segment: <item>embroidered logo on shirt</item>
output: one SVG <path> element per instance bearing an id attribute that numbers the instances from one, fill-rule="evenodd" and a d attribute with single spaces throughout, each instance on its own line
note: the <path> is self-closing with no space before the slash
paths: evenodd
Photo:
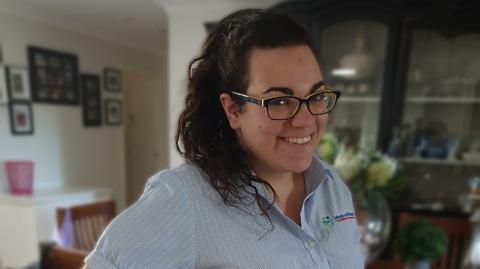
<path id="1" fill-rule="evenodd" d="M 328 227 L 330 227 L 334 226 L 335 223 L 340 223 L 346 221 L 355 219 L 354 213 L 350 212 L 346 212 L 346 213 L 338 215 L 332 216 L 334 217 L 328 216 L 322 217 L 321 220 L 322 224 Z"/>
<path id="2" fill-rule="evenodd" d="M 321 222 L 322 220 L 322 224 L 328 227 L 332 227 L 335 223 L 335 221 L 332 217 L 328 216 L 324 217 L 322 217 Z"/>

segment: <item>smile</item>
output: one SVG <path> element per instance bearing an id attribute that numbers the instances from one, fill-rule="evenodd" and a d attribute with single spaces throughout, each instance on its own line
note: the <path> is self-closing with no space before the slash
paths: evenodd
<path id="1" fill-rule="evenodd" d="M 311 139 L 311 135 L 304 137 L 285 137 L 281 138 L 286 142 L 289 143 L 302 145 L 303 144 L 307 144 Z"/>

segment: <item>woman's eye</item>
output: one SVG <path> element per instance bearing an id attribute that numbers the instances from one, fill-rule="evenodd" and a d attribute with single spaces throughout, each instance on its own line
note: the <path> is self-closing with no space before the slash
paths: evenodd
<path id="1" fill-rule="evenodd" d="M 318 94 L 311 97 L 313 98 L 310 98 L 314 101 L 321 101 L 325 99 L 325 96 L 322 94 Z"/>
<path id="2" fill-rule="evenodd" d="M 288 105 L 290 101 L 290 100 L 286 98 L 284 99 L 275 99 L 270 102 L 271 105 L 281 106 L 282 105 Z"/>

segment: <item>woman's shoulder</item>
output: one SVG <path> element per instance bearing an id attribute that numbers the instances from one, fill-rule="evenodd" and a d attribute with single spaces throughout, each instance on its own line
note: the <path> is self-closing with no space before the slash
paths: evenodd
<path id="1" fill-rule="evenodd" d="M 190 185 L 201 176 L 198 170 L 192 165 L 185 164 L 178 167 L 170 169 L 165 169 L 151 176 L 148 180 L 143 193 L 138 200 L 120 215 L 120 217 L 127 218 L 135 216 L 135 219 L 140 216 L 147 218 L 156 218 L 168 214 L 172 211 L 176 212 L 181 211 L 185 214 L 191 214 L 191 195 L 188 190 Z"/>
<path id="2" fill-rule="evenodd" d="M 140 228 L 155 233 L 163 229 L 167 230 L 182 223 L 185 218 L 191 219 L 193 215 L 192 196 L 188 186 L 190 185 L 201 176 L 195 166 L 185 164 L 178 167 L 170 169 L 165 169 L 150 177 L 143 193 L 139 198 L 116 218 L 112 222 L 107 231 L 123 233 L 124 230 L 134 230 Z M 148 223 L 156 223 L 162 225 L 151 225 Z"/>
<path id="3" fill-rule="evenodd" d="M 193 243 L 190 248 L 185 246 L 195 241 L 194 224 L 194 214 L 191 196 L 185 189 L 185 181 L 198 176 L 198 171 L 190 165 L 181 165 L 180 167 L 162 170 L 150 178 L 144 192 L 138 200 L 112 221 L 103 234 L 89 259 L 92 264 L 96 263 L 100 264 L 104 263 L 129 265 L 155 260 L 155 264 L 173 263 L 172 259 L 165 256 L 175 257 L 175 252 L 184 251 L 188 257 L 182 261 L 174 259 L 176 263 L 192 262 L 196 247 Z M 145 246 L 150 246 L 149 251 L 145 251 Z"/>
<path id="4" fill-rule="evenodd" d="M 204 176 L 200 169 L 196 166 L 192 164 L 185 163 L 175 168 L 165 169 L 160 171 L 155 174 L 148 179 L 145 189 L 145 191 L 151 190 L 168 186 L 174 188 L 181 188 L 183 185 L 195 183 L 195 181 L 198 181 L 204 177 Z"/>
<path id="5" fill-rule="evenodd" d="M 183 195 L 185 199 L 190 200 L 190 204 L 196 204 L 196 203 L 206 199 L 212 199 L 217 200 L 218 193 L 213 188 L 210 182 L 208 175 L 203 172 L 198 166 L 194 164 L 185 163 L 177 167 L 170 169 L 166 169 L 159 172 L 154 175 L 148 180 L 143 194 L 140 199 L 142 199 L 144 195 L 160 196 Z"/>

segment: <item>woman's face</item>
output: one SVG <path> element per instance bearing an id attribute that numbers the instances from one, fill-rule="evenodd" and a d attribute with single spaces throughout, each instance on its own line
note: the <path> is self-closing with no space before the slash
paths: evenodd
<path id="1" fill-rule="evenodd" d="M 308 110 L 306 104 L 302 104 L 297 113 L 293 118 L 285 120 L 273 120 L 269 118 L 264 107 L 247 102 L 232 122 L 230 119 L 230 124 L 235 130 L 240 143 L 248 153 L 249 160 L 257 173 L 270 174 L 289 172 L 298 173 L 305 171 L 310 165 L 315 150 L 324 131 L 328 115 L 313 116 Z M 310 48 L 305 45 L 268 49 L 253 49 L 250 56 L 249 65 L 249 84 L 246 94 L 258 98 L 291 95 L 299 97 L 304 97 L 310 94 L 313 86 L 323 78 L 318 64 Z M 273 88 L 286 88 L 282 90 Z"/>

